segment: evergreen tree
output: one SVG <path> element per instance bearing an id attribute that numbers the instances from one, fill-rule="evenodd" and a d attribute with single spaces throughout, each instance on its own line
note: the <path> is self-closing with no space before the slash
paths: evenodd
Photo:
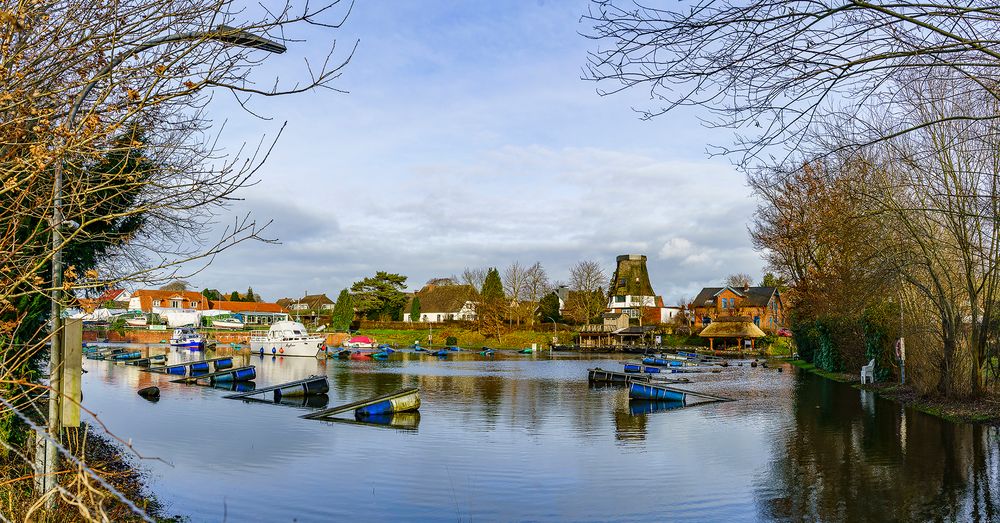
<path id="1" fill-rule="evenodd" d="M 405 286 L 406 276 L 382 271 L 378 271 L 375 276 L 366 278 L 353 284 L 351 288 L 356 309 L 366 317 L 373 320 L 383 320 L 400 319 L 407 300 L 402 290 Z"/>
<path id="2" fill-rule="evenodd" d="M 237 291 L 233 291 L 230 296 L 230 301 L 241 301 L 239 294 Z"/>
<path id="3" fill-rule="evenodd" d="M 331 327 L 337 331 L 348 331 L 354 318 L 354 310 L 353 297 L 347 289 L 343 289 L 340 293 L 334 307 L 331 318 Z"/>
<path id="4" fill-rule="evenodd" d="M 258 300 L 252 288 L 253 287 L 248 287 L 246 298 L 246 301 L 250 302 L 254 302 L 258 301 Z"/>
<path id="5" fill-rule="evenodd" d="M 479 306 L 477 308 L 477 314 L 480 326 L 480 332 L 486 336 L 493 337 L 500 341 L 501 336 L 507 311 L 507 301 L 504 294 L 503 285 L 498 270 L 491 267 L 488 271 L 482 287 Z"/>
<path id="6" fill-rule="evenodd" d="M 557 294 L 553 292 L 544 296 L 539 302 L 539 314 L 541 322 L 562 322 L 559 305 L 559 298 Z"/>
<path id="7" fill-rule="evenodd" d="M 414 297 L 411 303 L 410 311 L 410 318 L 412 322 L 420 321 L 421 307 L 420 301 L 419 297 Z"/>

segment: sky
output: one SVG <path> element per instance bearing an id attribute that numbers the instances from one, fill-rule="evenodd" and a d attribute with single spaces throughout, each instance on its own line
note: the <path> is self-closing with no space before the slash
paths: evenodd
<path id="1" fill-rule="evenodd" d="M 250 286 L 267 300 L 324 292 L 333 298 L 351 283 L 381 270 L 407 275 L 409 289 L 417 290 L 429 279 L 460 274 L 465 267 L 504 267 L 513 262 L 542 263 L 552 280 L 568 281 L 570 266 L 582 260 L 597 260 L 611 277 L 617 254 L 646 254 L 653 288 L 671 304 L 738 271 L 760 276 L 763 262 L 753 249 L 746 230 L 756 202 L 728 158 L 709 158 L 708 145 L 729 143 L 732 132 L 700 126 L 698 108 L 688 108 L 643 122 L 633 108 L 648 106 L 648 92 L 634 91 L 602 98 L 596 84 L 581 79 L 588 54 L 598 44 L 580 35 L 589 29 L 580 18 L 589 5 L 584 1 L 428 1 L 357 2 L 342 29 L 300 31 L 286 52 L 257 73 L 289 83 L 304 75 L 304 58 L 316 65 L 336 38 L 335 59 L 345 57 L 357 42 L 356 52 L 333 85 L 347 94 L 324 90 L 291 96 L 253 100 L 253 110 L 271 119 L 265 121 L 241 110 L 226 96 L 215 96 L 208 113 L 222 129 L 220 143 L 229 152 L 274 136 L 284 123 L 285 128 L 257 181 L 218 223 L 249 212 L 260 222 L 274 220 L 265 233 L 281 244 L 243 243 L 221 254 L 189 281 L 197 289 L 243 290 Z"/>

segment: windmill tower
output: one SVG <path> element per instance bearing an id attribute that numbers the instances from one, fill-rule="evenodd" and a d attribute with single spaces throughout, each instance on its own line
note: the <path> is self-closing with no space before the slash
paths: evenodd
<path id="1" fill-rule="evenodd" d="M 656 295 L 651 285 L 646 264 L 647 259 L 646 255 L 632 254 L 616 256 L 617 266 L 609 286 L 609 299 L 608 308 L 614 311 L 627 311 L 631 317 L 636 318 L 641 317 L 641 307 L 657 307 Z"/>

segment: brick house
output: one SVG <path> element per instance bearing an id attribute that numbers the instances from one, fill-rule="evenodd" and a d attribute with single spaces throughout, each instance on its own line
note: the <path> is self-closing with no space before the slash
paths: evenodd
<path id="1" fill-rule="evenodd" d="M 749 287 L 735 288 L 727 286 L 719 287 L 703 288 L 689 306 L 690 318 L 695 329 L 704 328 L 717 318 L 733 316 L 741 316 L 749 318 L 759 328 L 767 332 L 773 332 L 786 326 L 787 318 L 779 290 L 775 287 Z"/>
<path id="2" fill-rule="evenodd" d="M 140 289 L 134 292 L 130 298 L 128 309 L 133 310 L 141 310 L 146 313 L 157 312 L 163 309 L 190 310 L 201 311 L 210 309 L 209 300 L 200 293 L 192 291 L 172 291 Z"/>

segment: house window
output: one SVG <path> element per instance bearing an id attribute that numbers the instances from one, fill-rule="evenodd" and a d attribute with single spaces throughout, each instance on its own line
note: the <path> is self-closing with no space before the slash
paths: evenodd
<path id="1" fill-rule="evenodd" d="M 436 317 L 438 322 L 442 321 L 441 320 L 441 316 L 439 313 Z"/>
<path id="2" fill-rule="evenodd" d="M 760 316 L 755 316 L 754 318 L 754 322 L 759 328 L 760 324 Z"/>
<path id="3" fill-rule="evenodd" d="M 173 308 L 180 308 L 181 306 L 181 302 L 176 300 L 171 300 L 170 303 L 170 307 Z"/>
<path id="4" fill-rule="evenodd" d="M 625 296 L 615 296 L 613 300 L 617 303 L 624 303 L 625 301 Z"/>
<path id="5" fill-rule="evenodd" d="M 721 302 L 722 304 L 722 308 L 724 309 L 728 308 L 728 299 L 726 298 L 722 298 Z"/>
<path id="6" fill-rule="evenodd" d="M 703 317 L 703 325 L 707 326 L 708 325 L 712 322 L 711 318 L 707 316 Z"/>

